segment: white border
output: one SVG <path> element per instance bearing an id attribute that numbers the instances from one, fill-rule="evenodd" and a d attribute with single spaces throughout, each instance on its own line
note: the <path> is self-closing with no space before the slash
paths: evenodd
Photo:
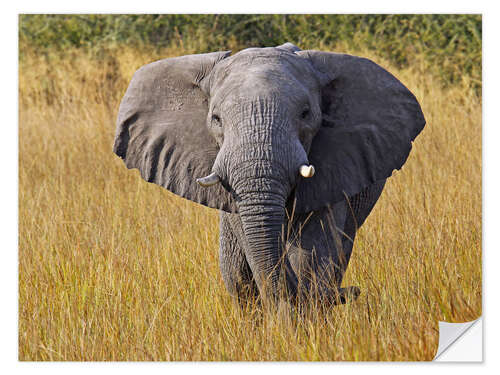
<path id="1" fill-rule="evenodd" d="M 496 265 L 500 264 L 500 251 L 494 234 L 498 231 L 497 214 L 500 210 L 498 151 L 497 139 L 499 139 L 498 95 L 499 81 L 498 69 L 499 63 L 497 47 L 500 21 L 493 1 L 434 1 L 422 0 L 408 5 L 400 1 L 383 1 L 333 2 L 313 1 L 301 2 L 293 1 L 273 2 L 261 0 L 246 2 L 242 5 L 227 1 L 196 2 L 138 1 L 105 2 L 92 0 L 81 2 L 48 1 L 25 1 L 9 2 L 1 14 L 2 40 L 3 95 L 2 107 L 4 112 L 0 151 L 0 157 L 2 161 L 1 220 L 2 250 L 6 259 L 1 264 L 4 306 L 1 311 L 2 333 L 2 367 L 6 370 L 13 365 L 20 373 L 36 371 L 40 374 L 77 373 L 99 370 L 109 371 L 116 369 L 120 374 L 135 373 L 140 369 L 151 371 L 200 371 L 219 374 L 224 373 L 259 371 L 272 371 L 303 372 L 306 366 L 314 366 L 314 371 L 331 372 L 339 366 L 351 366 L 353 363 L 337 363 L 325 364 L 307 363 L 229 364 L 208 363 L 199 368 L 200 364 L 168 363 L 17 363 L 17 164 L 17 13 L 24 13 L 483 13 L 483 107 L 484 111 L 483 134 L 483 202 L 484 216 L 483 269 L 485 277 L 483 285 L 485 328 L 484 358 L 486 363 L 481 368 L 493 366 L 496 358 L 496 332 L 500 332 L 498 314 L 498 299 L 493 290 L 499 283 Z M 368 370 L 372 373 L 421 373 L 421 366 L 428 366 L 425 371 L 444 371 L 440 366 L 452 367 L 455 374 L 470 373 L 469 365 L 445 364 L 394 364 L 358 363 L 359 370 Z M 492 286 L 492 295 L 488 298 L 488 286 Z"/>

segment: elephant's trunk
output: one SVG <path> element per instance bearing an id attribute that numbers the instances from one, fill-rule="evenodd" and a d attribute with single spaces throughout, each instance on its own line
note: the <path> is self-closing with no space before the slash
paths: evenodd
<path id="1" fill-rule="evenodd" d="M 288 260 L 283 254 L 283 228 L 285 221 L 285 206 L 287 197 L 290 192 L 288 183 L 275 176 L 279 173 L 259 173 L 255 174 L 256 170 L 269 170 L 273 168 L 265 166 L 266 162 L 259 162 L 257 168 L 255 163 L 252 167 L 253 177 L 245 177 L 240 184 L 235 185 L 238 198 L 238 206 L 243 229 L 247 243 L 246 258 L 262 296 L 276 298 L 285 292 L 293 297 L 296 293 L 296 277 L 287 264 Z M 284 283 L 279 279 L 284 276 Z"/>

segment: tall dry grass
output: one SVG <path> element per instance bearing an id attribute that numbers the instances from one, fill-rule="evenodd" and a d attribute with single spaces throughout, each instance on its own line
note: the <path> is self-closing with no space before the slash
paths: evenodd
<path id="1" fill-rule="evenodd" d="M 361 286 L 362 294 L 356 302 L 327 310 L 311 309 L 299 319 L 284 306 L 273 313 L 250 304 L 242 308 L 232 301 L 224 287 L 218 268 L 218 212 L 189 202 L 141 179 L 137 171 L 129 171 L 111 151 L 117 107 L 132 74 L 142 64 L 164 57 L 183 54 L 181 50 L 165 50 L 161 55 L 125 49 L 93 58 L 80 51 L 68 51 L 65 58 L 28 52 L 19 66 L 19 359 L 28 360 L 431 360 L 438 344 L 438 320 L 460 322 L 475 319 L 481 314 L 481 100 L 464 84 L 444 90 L 429 71 L 424 59 L 414 62 L 407 70 L 398 70 L 366 52 L 356 51 L 387 67 L 414 92 L 421 104 L 428 124 L 416 141 L 407 164 L 389 180 L 381 199 L 358 235 L 344 284 Z"/>

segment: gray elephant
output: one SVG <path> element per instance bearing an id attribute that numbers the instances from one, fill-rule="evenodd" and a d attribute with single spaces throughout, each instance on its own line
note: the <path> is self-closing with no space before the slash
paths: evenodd
<path id="1" fill-rule="evenodd" d="M 231 294 L 243 298 L 251 294 L 273 301 L 284 297 L 293 300 L 314 297 L 325 301 L 344 302 L 349 294 L 358 297 L 359 288 L 340 288 L 351 254 L 356 231 L 364 222 L 381 194 L 386 180 L 395 169 L 400 169 L 408 157 L 412 142 L 425 126 L 425 120 L 415 96 L 392 75 L 370 60 L 350 55 L 300 49 L 289 42 L 276 48 L 249 48 L 233 55 L 229 52 L 217 52 L 164 59 L 144 66 L 135 73 L 119 107 L 114 152 L 123 159 L 128 168 L 137 168 L 144 179 L 192 201 L 220 210 L 220 267 L 225 285 Z"/>

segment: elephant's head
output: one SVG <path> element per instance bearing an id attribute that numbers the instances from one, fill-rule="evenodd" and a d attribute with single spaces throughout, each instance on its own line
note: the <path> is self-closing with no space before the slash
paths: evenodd
<path id="1" fill-rule="evenodd" d="M 293 204 L 295 212 L 309 212 L 335 203 L 358 192 L 376 181 L 389 177 L 394 169 L 399 169 L 408 157 L 412 141 L 423 128 L 425 120 L 415 97 L 390 73 L 369 60 L 349 55 L 315 51 L 302 51 L 289 43 L 276 48 L 250 48 L 231 56 L 229 51 L 169 58 L 146 65 L 136 72 L 120 106 L 114 150 L 125 162 L 128 168 L 138 168 L 143 178 L 190 200 L 225 211 L 239 213 L 249 249 L 247 259 L 261 292 L 266 280 L 272 295 L 278 292 L 279 261 L 282 253 L 280 242 L 287 204 Z"/>

